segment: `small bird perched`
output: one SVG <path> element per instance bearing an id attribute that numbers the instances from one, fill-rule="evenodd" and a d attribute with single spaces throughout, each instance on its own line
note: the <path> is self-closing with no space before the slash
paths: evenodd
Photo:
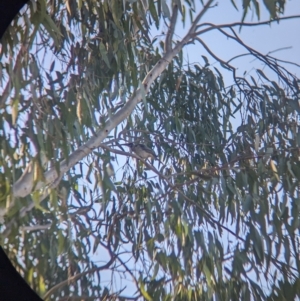
<path id="1" fill-rule="evenodd" d="M 127 143 L 129 144 L 124 144 L 129 147 L 131 151 L 132 151 L 138 156 L 141 158 L 146 160 L 148 158 L 155 159 L 157 158 L 155 152 L 150 148 L 143 144 L 139 144 Z"/>
<path id="2" fill-rule="evenodd" d="M 114 169 L 112 164 L 110 163 L 112 162 L 108 162 L 107 164 L 106 162 L 105 168 L 106 166 L 106 171 L 108 176 L 110 177 L 115 175 Z"/>

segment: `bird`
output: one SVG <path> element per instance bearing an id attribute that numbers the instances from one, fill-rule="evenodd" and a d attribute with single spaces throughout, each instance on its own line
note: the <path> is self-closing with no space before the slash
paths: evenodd
<path id="1" fill-rule="evenodd" d="M 145 160 L 149 158 L 153 159 L 157 159 L 157 157 L 154 151 L 150 148 L 143 144 L 139 144 L 130 143 L 126 144 L 123 144 L 129 147 L 131 151 L 135 153 L 136 155 Z"/>
<path id="2" fill-rule="evenodd" d="M 113 166 L 111 162 L 107 162 L 109 163 L 106 163 L 105 168 L 106 166 L 106 171 L 108 176 L 110 177 L 115 175 L 115 172 Z"/>

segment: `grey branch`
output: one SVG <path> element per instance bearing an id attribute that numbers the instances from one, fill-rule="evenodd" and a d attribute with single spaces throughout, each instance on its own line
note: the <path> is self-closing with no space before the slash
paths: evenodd
<path id="1" fill-rule="evenodd" d="M 166 68 L 173 59 L 190 40 L 195 32 L 197 25 L 201 18 L 214 0 L 208 0 L 208 1 L 198 15 L 197 15 L 188 32 L 181 41 L 177 43 L 175 47 L 164 54 L 164 55 L 148 73 L 142 82 L 142 87 L 137 89 L 135 93 L 129 99 L 123 107 L 110 118 L 103 128 L 99 129 L 92 138 L 89 139 L 85 144 L 81 146 L 68 157 L 68 160 L 63 160 L 60 164 L 60 174 L 58 174 L 56 168 L 54 167 L 44 173 L 44 181 L 39 182 L 34 186 L 34 178 L 33 171 L 27 173 L 20 178 L 13 186 L 13 193 L 14 197 L 24 197 L 30 194 L 34 188 L 34 190 L 38 190 L 54 182 L 82 159 L 91 153 L 93 149 L 98 148 L 111 131 L 115 128 L 131 114 L 137 105 L 142 99 L 144 93 L 148 93 L 151 85 L 155 80 Z"/>

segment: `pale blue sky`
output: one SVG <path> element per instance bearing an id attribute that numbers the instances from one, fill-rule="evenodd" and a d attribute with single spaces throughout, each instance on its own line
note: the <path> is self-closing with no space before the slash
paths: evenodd
<path id="1" fill-rule="evenodd" d="M 300 65 L 300 19 L 294 19 L 292 20 L 286 20 L 282 21 L 278 24 L 275 22 L 270 25 L 266 25 L 254 27 L 244 27 L 241 31 L 240 36 L 247 45 L 265 54 L 283 47 L 293 47 L 289 49 L 282 50 L 272 54 L 274 56 L 279 59 L 292 61 Z M 214 53 L 225 61 L 231 59 L 233 56 L 247 52 L 242 47 L 235 42 L 230 40 L 216 30 L 203 34 L 201 37 Z M 240 8 L 238 12 L 231 4 L 230 1 L 220 0 L 217 6 L 208 10 L 201 22 L 208 22 L 216 24 L 220 24 L 236 22 L 240 22 L 242 14 L 241 1 L 235 1 Z M 237 69 L 240 76 L 246 71 L 249 71 L 254 68 L 263 68 L 262 63 L 250 56 L 245 56 L 231 62 Z M 207 55 L 201 44 L 197 43 L 185 48 L 185 52 L 188 56 L 190 62 L 196 62 L 205 63 L 200 55 Z M 296 15 L 300 15 L 300 1 L 296 0 L 289 0 L 286 5 L 285 16 Z M 261 5 L 261 14 L 260 21 L 265 21 L 269 20 L 269 16 L 262 1 L 259 1 Z M 247 16 L 245 22 L 258 22 L 257 17 L 251 10 Z M 289 64 L 289 70 L 300 76 L 300 70 Z M 179 23 L 176 32 L 179 36 L 183 35 L 185 31 Z M 215 59 L 210 59 L 210 63 L 214 63 Z M 236 32 L 239 33 L 239 28 L 236 28 Z M 251 75 L 256 75 L 252 71 Z M 200 9 L 200 4 L 197 8 Z M 219 68 L 216 64 L 215 67 Z"/>

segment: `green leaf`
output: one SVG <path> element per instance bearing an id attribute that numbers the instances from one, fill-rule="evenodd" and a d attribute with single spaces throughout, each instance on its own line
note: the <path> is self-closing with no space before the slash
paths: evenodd
<path id="1" fill-rule="evenodd" d="M 252 235 L 254 250 L 255 248 L 257 254 L 259 258 L 259 263 L 262 264 L 263 264 L 264 256 L 263 242 L 263 238 L 259 233 L 255 227 L 251 226 L 252 232 L 253 237 Z"/>
<path id="2" fill-rule="evenodd" d="M 238 9 L 234 0 L 231 0 L 232 5 L 234 6 L 237 11 L 238 11 Z"/>
<path id="3" fill-rule="evenodd" d="M 243 203 L 243 210 L 245 213 L 246 214 L 251 210 L 253 209 L 253 203 L 252 196 L 249 194 L 248 194 L 245 199 Z"/>
<path id="4" fill-rule="evenodd" d="M 263 0 L 264 3 L 269 12 L 272 19 L 275 19 L 277 17 L 276 8 L 277 3 L 276 2 L 278 1 L 272 0 Z"/>
<path id="5" fill-rule="evenodd" d="M 300 114 L 300 108 L 298 99 L 288 99 L 288 105 L 299 114 Z"/>
<path id="6" fill-rule="evenodd" d="M 167 4 L 166 1 L 167 0 L 161 0 L 163 14 L 164 16 L 165 17 L 169 19 L 170 19 L 171 15 Z"/>
<path id="7" fill-rule="evenodd" d="M 268 79 L 265 75 L 262 70 L 258 69 L 256 69 L 257 73 L 261 76 L 266 80 L 268 81 Z"/>
<path id="8" fill-rule="evenodd" d="M 252 0 L 252 2 L 255 8 L 255 10 L 258 20 L 260 20 L 260 11 L 259 2 L 256 0 Z"/>
<path id="9" fill-rule="evenodd" d="M 290 247 L 289 239 L 288 237 L 284 237 L 284 256 L 287 264 L 289 265 L 290 263 L 290 256 L 291 252 Z"/>
<path id="10" fill-rule="evenodd" d="M 58 50 L 61 46 L 61 39 L 62 35 L 60 31 L 51 18 L 46 12 L 44 15 L 44 18 L 42 22 L 42 23 L 50 35 L 53 40 L 54 40 L 55 46 Z"/>
<path id="11" fill-rule="evenodd" d="M 15 125 L 17 121 L 19 108 L 19 101 L 20 100 L 16 99 L 13 101 L 12 110 L 12 124 Z"/>
<path id="12" fill-rule="evenodd" d="M 149 1 L 149 8 L 151 15 L 153 18 L 155 22 L 157 29 L 159 26 L 159 21 L 158 16 L 154 2 L 155 1 Z"/>
<path id="13" fill-rule="evenodd" d="M 205 66 L 203 67 L 206 67 L 210 65 L 208 60 L 206 56 L 202 55 L 202 57 L 205 62 Z"/>
<path id="14" fill-rule="evenodd" d="M 99 45 L 100 51 L 102 58 L 105 62 L 108 68 L 110 68 L 110 64 L 108 59 L 107 52 L 105 45 L 101 42 Z"/>
<path id="15" fill-rule="evenodd" d="M 140 290 L 144 298 L 148 301 L 152 301 L 153 299 L 146 290 L 145 287 L 144 283 L 140 282 Z"/>
<path id="16" fill-rule="evenodd" d="M 241 22 L 244 22 L 246 16 L 248 11 L 248 9 L 250 5 L 250 0 L 243 0 L 243 14 Z M 241 30 L 242 25 L 240 28 Z"/>

